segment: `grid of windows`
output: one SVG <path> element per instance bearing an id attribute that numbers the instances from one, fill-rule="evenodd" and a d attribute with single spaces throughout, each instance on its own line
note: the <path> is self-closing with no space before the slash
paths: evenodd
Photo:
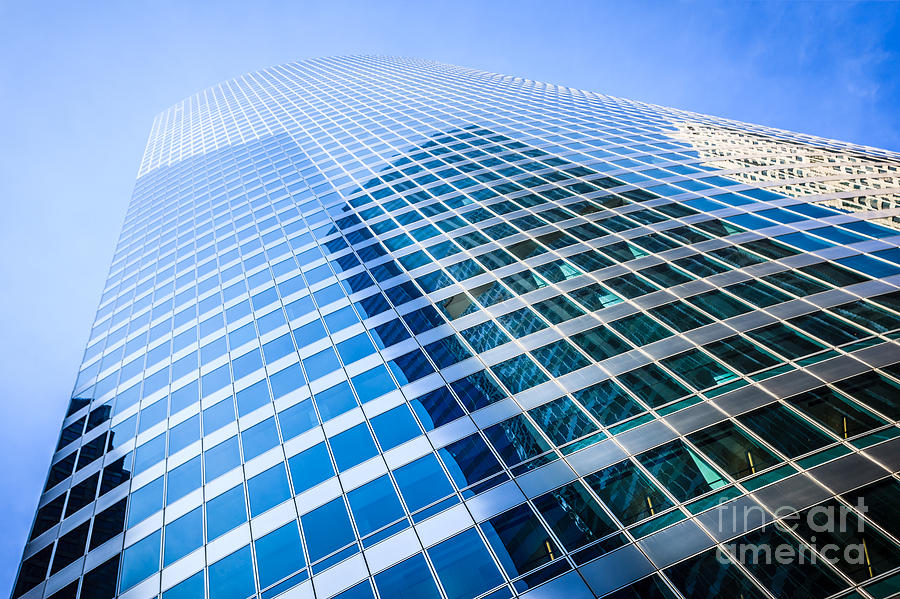
<path id="1" fill-rule="evenodd" d="M 206 90 L 157 116 L 13 594 L 15 598 L 190 598 L 359 597 L 510 598 L 540 587 L 564 596 L 667 597 L 823 597 L 856 588 L 854 597 L 879 598 L 900 581 L 897 562 L 900 435 L 900 249 L 896 230 L 834 207 L 834 195 L 776 193 L 748 180 L 752 155 L 738 174 L 708 162 L 709 147 L 730 136 L 695 133 L 731 127 L 774 140 L 765 151 L 859 160 L 856 147 L 538 83 L 405 58 L 332 58 L 273 67 Z M 737 542 L 815 547 L 814 531 L 769 521 L 830 506 L 844 508 L 865 532 L 866 562 L 772 567 L 719 557 Z M 721 505 L 756 509 L 763 518 L 725 532 L 716 518 Z M 866 149 L 871 163 L 893 169 L 898 157 Z M 841 547 L 859 540 L 852 535 L 830 539 Z"/>

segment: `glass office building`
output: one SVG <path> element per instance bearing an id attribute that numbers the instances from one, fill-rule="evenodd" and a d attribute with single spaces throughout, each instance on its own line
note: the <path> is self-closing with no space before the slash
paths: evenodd
<path id="1" fill-rule="evenodd" d="M 14 599 L 481 598 L 885 598 L 900 589 L 900 428 L 900 245 L 896 154 L 527 80 L 413 59 L 347 56 L 287 64 L 240 77 L 191 96 L 156 117 L 14 590 Z M 794 559 L 749 559 L 748 545 L 795 552 Z M 841 527 L 821 525 L 833 513 L 841 513 Z"/>

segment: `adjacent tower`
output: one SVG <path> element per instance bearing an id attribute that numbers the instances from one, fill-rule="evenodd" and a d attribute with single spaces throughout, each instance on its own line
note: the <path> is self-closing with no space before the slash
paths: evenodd
<path id="1" fill-rule="evenodd" d="M 344 57 L 287 64 L 237 78 L 194 95 L 157 116 L 13 592 L 13 599 L 209 599 L 585 598 L 610 595 L 616 599 L 885 597 L 900 586 L 900 485 L 894 473 L 900 468 L 900 258 L 898 154 L 413 58 Z"/>

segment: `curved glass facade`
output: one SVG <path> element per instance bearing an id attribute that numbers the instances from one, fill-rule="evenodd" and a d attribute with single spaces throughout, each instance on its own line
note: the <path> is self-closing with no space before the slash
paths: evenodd
<path id="1" fill-rule="evenodd" d="M 900 586 L 900 485 L 894 473 L 900 468 L 900 237 L 896 154 L 521 79 L 406 58 L 346 57 L 288 64 L 240 77 L 185 99 L 156 118 L 13 594 L 13 598 L 172 599 L 552 598 L 886 597 Z M 795 554 L 792 560 L 746 554 L 748 546 Z M 843 518 L 840 528 L 821 521 L 836 512 Z"/>

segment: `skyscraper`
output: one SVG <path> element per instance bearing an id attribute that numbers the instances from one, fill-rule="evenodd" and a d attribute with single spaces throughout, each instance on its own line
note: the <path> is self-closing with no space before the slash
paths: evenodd
<path id="1" fill-rule="evenodd" d="M 900 585 L 900 484 L 894 474 L 900 467 L 900 246 L 896 222 L 897 154 L 520 79 L 413 59 L 347 56 L 283 65 L 228 81 L 180 102 L 156 117 L 12 597 L 66 599 L 428 598 L 737 597 L 886 597 Z M 747 557 L 747 547 L 773 549 L 769 559 Z"/>

